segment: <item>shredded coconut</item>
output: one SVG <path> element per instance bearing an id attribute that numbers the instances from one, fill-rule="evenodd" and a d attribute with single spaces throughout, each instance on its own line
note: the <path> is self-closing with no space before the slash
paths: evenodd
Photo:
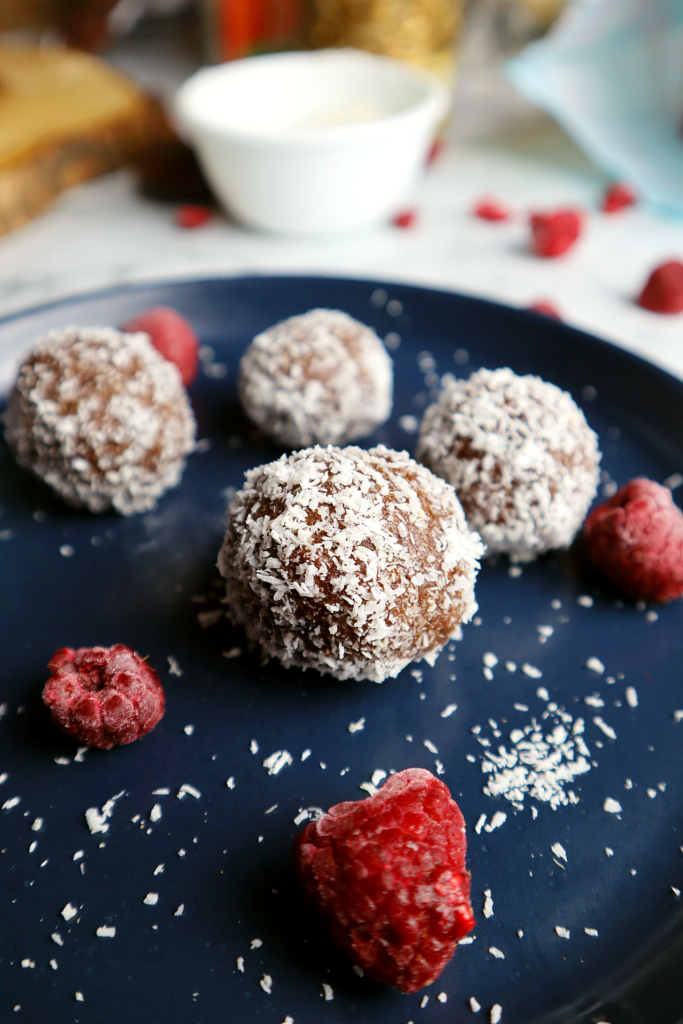
<path id="1" fill-rule="evenodd" d="M 584 722 L 559 708 L 544 712 L 544 720 L 540 723 L 534 716 L 525 727 L 512 730 L 510 734 L 510 747 L 499 745 L 496 752 L 487 748 L 482 757 L 482 771 L 490 776 L 483 790 L 488 796 L 503 796 L 519 810 L 523 809 L 525 795 L 548 804 L 555 810 L 562 805 L 579 803 L 579 798 L 572 790 L 565 787 L 578 776 L 590 770 L 590 753 L 583 739 Z M 543 728 L 551 730 L 544 735 Z"/>
<path id="2" fill-rule="evenodd" d="M 490 1014 L 490 1024 L 499 1024 L 502 1017 L 502 1006 L 499 1004 L 494 1004 L 491 1009 Z"/>
<path id="3" fill-rule="evenodd" d="M 570 931 L 562 926 L 556 926 L 555 929 L 556 934 L 560 937 L 568 940 L 570 937 Z"/>
<path id="4" fill-rule="evenodd" d="M 608 813 L 614 814 L 618 814 L 622 812 L 622 808 L 620 803 L 616 800 L 608 797 L 605 800 L 603 804 L 603 810 Z M 607 855 L 611 857 L 611 853 Z"/>
<path id="5" fill-rule="evenodd" d="M 562 845 L 558 842 L 551 846 L 551 849 L 555 856 L 567 862 L 567 856 L 566 851 Z"/>
<path id="6" fill-rule="evenodd" d="M 495 947 L 489 947 L 488 951 L 494 958 L 501 959 L 505 959 L 505 954 L 499 949 Z"/>
<path id="7" fill-rule="evenodd" d="M 392 405 L 393 371 L 391 358 L 374 331 L 339 310 L 314 309 L 305 314 L 289 318 L 255 337 L 241 358 L 239 370 L 239 393 L 246 412 L 259 427 L 287 447 L 300 448 L 316 444 L 336 444 L 366 436 L 389 418 Z"/>
<path id="8" fill-rule="evenodd" d="M 230 507 L 230 522 L 217 564 L 227 583 L 227 604 L 233 621 L 244 624 L 249 638 L 258 641 L 266 654 L 280 659 L 285 666 L 312 667 L 341 679 L 367 678 L 377 682 L 397 675 L 410 661 L 424 659 L 432 665 L 442 648 L 475 613 L 474 584 L 483 547 L 477 535 L 470 532 L 452 488 L 404 454 L 379 447 L 366 451 L 353 447 L 341 450 L 331 447 L 303 450 L 247 472 L 246 483 Z"/>
<path id="9" fill-rule="evenodd" d="M 263 761 L 263 767 L 267 768 L 269 775 L 277 775 L 285 767 L 293 763 L 292 755 L 287 750 L 277 750 Z"/>
<path id="10" fill-rule="evenodd" d="M 92 834 L 102 833 L 106 833 L 109 829 L 108 819 L 112 816 L 116 801 L 124 795 L 125 789 L 106 801 L 102 807 L 101 812 L 97 807 L 88 808 L 85 813 L 86 822 Z"/>
<path id="11" fill-rule="evenodd" d="M 596 657 L 592 655 L 586 662 L 586 668 L 595 673 L 599 674 L 603 674 L 605 670 L 604 664 Z"/>
<path id="12" fill-rule="evenodd" d="M 22 364 L 8 404 L 6 438 L 19 463 L 45 481 L 67 504 L 99 513 L 115 510 L 126 515 L 155 508 L 157 498 L 180 481 L 187 455 L 194 449 L 195 420 L 177 367 L 157 353 L 146 334 L 127 334 L 105 327 L 78 328 L 66 327 L 38 340 Z"/>
<path id="13" fill-rule="evenodd" d="M 475 997 L 471 997 L 469 1001 L 472 1012 L 475 1013 L 479 1012 L 481 1009 L 481 1005 Z"/>
<path id="14" fill-rule="evenodd" d="M 547 550 L 568 547 L 581 526 L 599 483 L 597 435 L 588 427 L 584 416 L 569 394 L 535 376 L 517 376 L 508 368 L 476 371 L 467 382 L 447 375 L 442 379 L 442 395 L 424 412 L 416 457 L 454 485 L 471 526 L 480 533 L 490 552 L 507 552 L 514 561 L 528 562 Z"/>
<path id="15" fill-rule="evenodd" d="M 485 897 L 483 909 L 483 914 L 485 918 L 491 918 L 494 914 L 493 905 L 493 901 L 491 893 L 491 890 L 487 890 L 483 893 Z"/>
<path id="16" fill-rule="evenodd" d="M 180 786 L 176 797 L 180 800 L 184 799 L 186 795 L 190 795 L 195 799 L 201 799 L 201 792 L 190 784 L 185 783 Z"/>

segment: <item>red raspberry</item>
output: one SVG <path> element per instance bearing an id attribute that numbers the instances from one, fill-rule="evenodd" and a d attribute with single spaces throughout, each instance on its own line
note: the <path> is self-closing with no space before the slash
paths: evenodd
<path id="1" fill-rule="evenodd" d="M 318 821 L 309 823 L 295 839 L 293 849 L 298 879 L 309 901 L 320 911 L 331 933 L 333 943 L 344 950 L 371 980 L 392 984 L 407 994 L 435 981 L 454 952 L 457 942 L 475 926 L 470 899 L 470 878 L 465 866 L 466 846 L 464 818 L 445 785 L 424 769 L 412 768 L 393 775 L 376 794 L 364 800 L 344 802 L 333 807 Z"/>
<path id="2" fill-rule="evenodd" d="M 437 160 L 445 148 L 445 143 L 443 138 L 439 137 L 435 139 L 430 148 L 426 160 L 427 167 L 429 166 Z"/>
<path id="3" fill-rule="evenodd" d="M 683 512 L 675 505 L 670 490 L 650 480 L 639 478 L 631 481 L 617 492 L 610 500 L 593 511 L 583 526 L 589 553 L 593 563 L 621 589 L 632 597 L 664 602 L 680 597 L 683 592 Z"/>
<path id="4" fill-rule="evenodd" d="M 534 312 L 540 315 L 557 320 L 561 320 L 561 316 L 553 304 L 546 300 L 541 300 L 528 307 L 529 311 Z"/>
<path id="5" fill-rule="evenodd" d="M 399 228 L 410 228 L 414 226 L 417 220 L 417 213 L 414 209 L 401 211 L 392 218 L 392 224 Z"/>
<path id="6" fill-rule="evenodd" d="M 496 222 L 509 220 L 511 216 L 510 212 L 501 202 L 494 198 L 484 198 L 477 201 L 472 210 L 473 216 L 486 220 Z"/>
<path id="7" fill-rule="evenodd" d="M 569 209 L 562 209 L 552 212 L 531 214 L 530 223 L 532 236 L 531 241 L 532 250 L 536 255 L 546 258 L 553 258 L 562 255 L 575 243 L 581 232 L 582 226 L 582 217 L 578 211 Z"/>
<path id="8" fill-rule="evenodd" d="M 176 225 L 185 229 L 194 229 L 202 226 L 208 222 L 212 216 L 212 212 L 209 208 L 202 206 L 189 204 L 181 206 L 176 210 L 175 219 Z"/>
<path id="9" fill-rule="evenodd" d="M 606 191 L 601 204 L 601 210 L 606 213 L 611 214 L 622 210 L 627 207 L 635 204 L 637 200 L 636 193 L 627 185 L 618 183 L 609 187 Z"/>
<path id="10" fill-rule="evenodd" d="M 651 311 L 664 314 L 675 314 L 683 311 L 683 264 L 678 261 L 670 261 L 657 267 L 651 274 L 644 288 L 637 301 L 640 306 Z"/>
<path id="11" fill-rule="evenodd" d="M 50 710 L 53 721 L 64 732 L 83 743 L 104 749 L 133 742 L 149 732 L 163 716 L 165 703 L 164 693 L 156 672 L 130 648 L 118 643 L 110 648 L 59 649 L 53 656 L 47 667 L 54 673 L 43 689 L 43 701 Z"/>
<path id="12" fill-rule="evenodd" d="M 122 330 L 128 333 L 140 331 L 148 334 L 154 347 L 168 360 L 174 363 L 180 371 L 183 383 L 186 387 L 195 379 L 198 367 L 198 339 L 189 323 L 174 309 L 167 307 L 156 307 L 144 312 L 123 326 Z"/>

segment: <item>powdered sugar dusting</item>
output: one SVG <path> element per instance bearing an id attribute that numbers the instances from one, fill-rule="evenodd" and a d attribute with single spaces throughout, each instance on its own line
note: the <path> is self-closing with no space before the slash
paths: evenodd
<path id="1" fill-rule="evenodd" d="M 599 454 L 596 435 L 588 426 L 584 416 L 569 394 L 535 376 L 517 376 L 508 367 L 495 370 L 478 370 L 467 382 L 445 375 L 439 399 L 426 410 L 421 427 L 417 457 L 454 485 L 471 526 L 480 533 L 490 552 L 507 552 L 514 561 L 529 561 L 547 550 L 568 547 L 581 525 L 599 484 Z"/>
<path id="2" fill-rule="evenodd" d="M 397 675 L 410 661 L 423 658 L 432 665 L 441 649 L 475 613 L 474 584 L 483 548 L 478 535 L 470 532 L 452 487 L 403 454 L 380 447 L 369 450 L 314 447 L 247 472 L 245 486 L 231 503 L 228 530 L 217 564 L 227 583 L 227 605 L 234 622 L 244 624 L 249 638 L 258 641 L 267 654 L 278 658 L 287 666 L 313 667 L 342 679 L 367 678 L 378 682 Z"/>

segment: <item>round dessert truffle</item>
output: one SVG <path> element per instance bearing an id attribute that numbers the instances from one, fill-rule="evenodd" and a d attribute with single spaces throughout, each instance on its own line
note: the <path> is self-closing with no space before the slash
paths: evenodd
<path id="1" fill-rule="evenodd" d="M 393 370 L 391 358 L 373 330 L 340 311 L 315 308 L 305 314 L 289 318 L 255 337 L 241 359 L 239 370 L 239 392 L 246 414 L 278 443 L 291 448 L 300 448 L 317 444 L 337 444 L 366 436 L 389 418 L 392 405 Z"/>
<path id="2" fill-rule="evenodd" d="M 156 672 L 130 648 L 119 643 L 109 648 L 100 647 L 79 649 L 63 648 L 54 654 L 48 666 L 53 673 L 43 689 L 43 701 L 49 709 L 54 723 L 65 733 L 89 746 L 109 749 L 115 745 L 131 743 L 151 731 L 163 715 L 165 704 L 164 692 Z"/>
<path id="3" fill-rule="evenodd" d="M 248 637 L 286 666 L 312 667 L 341 679 L 368 679 L 378 682 L 397 675 L 411 660 L 424 659 L 432 665 L 441 649 L 475 613 L 474 586 L 483 547 L 477 534 L 470 532 L 453 488 L 407 456 L 381 446 L 370 450 L 315 446 L 249 471 L 229 510 L 229 524 L 217 564 L 227 583 L 227 608 L 234 622 L 244 624 Z"/>
<path id="4" fill-rule="evenodd" d="M 551 549 L 569 547 L 598 489 L 600 455 L 596 435 L 588 426 L 584 416 L 569 394 L 535 376 L 517 376 L 509 367 L 495 370 L 479 369 L 467 381 L 445 376 L 441 396 L 426 410 L 420 429 L 417 458 L 454 486 L 471 527 L 479 532 L 490 553 L 507 552 L 512 561 L 526 562 Z"/>
<path id="5" fill-rule="evenodd" d="M 125 334 L 108 327 L 69 328 L 52 332 L 38 341 L 22 363 L 8 404 L 5 437 L 18 462 L 44 480 L 67 504 L 99 513 L 115 510 L 125 515 L 154 509 L 157 498 L 180 481 L 187 455 L 194 449 L 195 421 L 178 369 L 155 350 L 145 334 Z"/>
<path id="6" fill-rule="evenodd" d="M 683 592 L 683 513 L 674 502 L 670 489 L 640 477 L 629 482 L 604 504 L 595 509 L 585 522 L 584 529 L 587 546 L 592 561 L 617 587 L 631 596 L 651 601 L 666 602 L 680 597 Z"/>

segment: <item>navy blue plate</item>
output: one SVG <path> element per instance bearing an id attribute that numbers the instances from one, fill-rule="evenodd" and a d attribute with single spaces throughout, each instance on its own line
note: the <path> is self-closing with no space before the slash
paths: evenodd
<path id="1" fill-rule="evenodd" d="M 220 581 L 215 567 L 227 499 L 248 468 L 279 456 L 247 423 L 236 400 L 236 364 L 251 336 L 279 319 L 318 306 L 339 308 L 374 326 L 395 347 L 396 389 L 393 419 L 368 442 L 412 449 L 415 423 L 440 373 L 504 365 L 549 379 L 572 393 L 601 437 L 606 485 L 641 474 L 662 481 L 683 468 L 683 384 L 633 356 L 552 320 L 465 297 L 414 287 L 335 279 L 265 277 L 130 287 L 55 304 L 2 322 L 0 341 L 27 342 L 49 328 L 70 324 L 118 324 L 153 304 L 171 304 L 191 320 L 209 351 L 192 395 L 203 445 L 190 460 L 181 484 L 150 514 L 129 519 L 75 513 L 58 502 L 0 447 L 2 662 L 0 741 L 0 807 L 0 931 L 0 1019 L 35 1022 L 216 1024 L 223 1021 L 310 1024 L 426 1024 L 469 1019 L 471 996 L 482 1006 L 480 1021 L 499 1003 L 505 1024 L 549 1021 L 670 1024 L 683 1018 L 683 916 L 677 890 L 683 888 L 683 745 L 673 711 L 683 707 L 681 603 L 649 611 L 617 600 L 588 571 L 579 545 L 509 575 L 507 561 L 484 565 L 476 588 L 481 616 L 435 664 L 383 684 L 340 682 L 260 663 L 220 616 Z M 435 770 L 437 761 L 466 818 L 477 928 L 432 988 L 408 997 L 357 977 L 305 911 L 293 880 L 290 847 L 300 810 L 364 796 L 358 787 L 376 771 L 419 766 Z M 53 728 L 39 696 L 55 648 L 123 642 L 148 656 L 167 689 L 167 714 L 150 736 L 128 747 L 82 754 Z M 584 717 L 592 767 L 571 786 L 579 802 L 556 809 L 527 797 L 523 811 L 483 794 L 482 738 L 496 746 L 547 707 L 538 687 L 575 717 Z M 83 812 L 118 795 L 106 832 L 90 834 Z M 294 760 L 275 775 L 263 766 L 270 754 L 287 750 Z M 491 832 L 473 830 L 483 813 L 489 823 L 498 810 L 508 818 Z M 507 660 L 539 668 L 541 678 L 505 671 Z M 491 680 L 481 672 L 484 652 L 498 655 Z M 482 916 L 485 890 L 492 891 L 494 916 Z M 602 676 L 585 668 L 592 656 L 606 665 Z M 603 811 L 606 797 L 621 803 L 621 815 Z M 627 704 L 625 687 L 637 690 L 638 707 Z M 101 926 L 116 927 L 115 938 L 97 937 Z M 61 912 L 69 903 L 78 913 L 67 922 Z M 176 797 L 183 783 L 201 793 Z M 597 690 L 604 707 L 584 704 Z M 537 626 L 554 627 L 544 644 Z M 616 740 L 593 723 L 599 716 Z M 550 849 L 560 842 L 567 860 Z"/>

